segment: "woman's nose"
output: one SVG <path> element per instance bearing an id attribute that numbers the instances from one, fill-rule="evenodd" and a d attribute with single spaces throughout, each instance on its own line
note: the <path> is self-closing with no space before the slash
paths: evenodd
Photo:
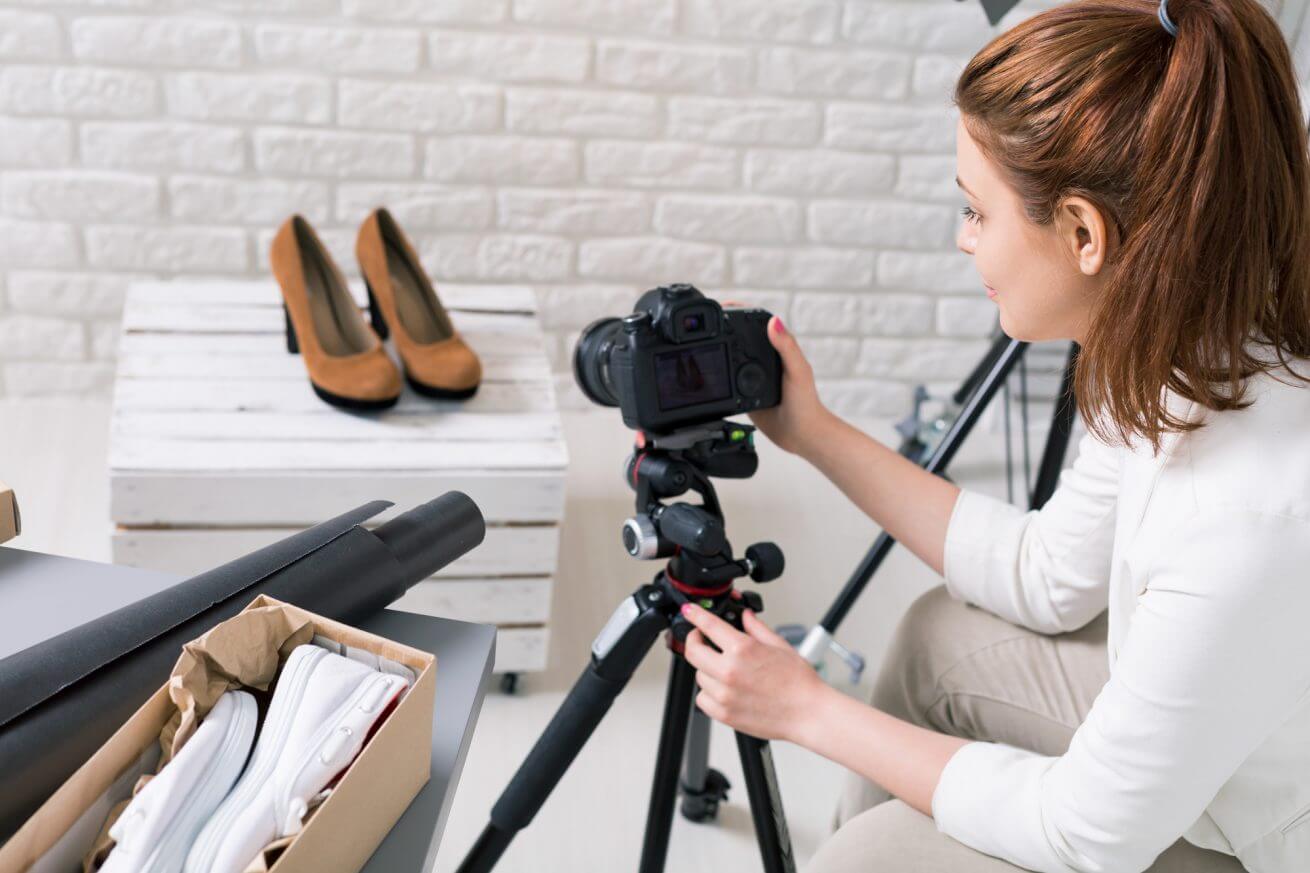
<path id="1" fill-rule="evenodd" d="M 966 254 L 973 255 L 976 243 L 976 233 L 969 221 L 965 220 L 961 222 L 956 237 L 956 243 L 958 248 Z"/>

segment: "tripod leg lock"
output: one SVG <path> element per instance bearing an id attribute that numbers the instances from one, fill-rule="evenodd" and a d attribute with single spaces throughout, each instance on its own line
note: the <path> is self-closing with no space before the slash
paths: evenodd
<path id="1" fill-rule="evenodd" d="M 630 627 L 640 616 L 642 611 L 635 597 L 629 596 L 621 602 L 593 642 L 591 648 L 592 654 L 597 661 L 606 658 Z"/>

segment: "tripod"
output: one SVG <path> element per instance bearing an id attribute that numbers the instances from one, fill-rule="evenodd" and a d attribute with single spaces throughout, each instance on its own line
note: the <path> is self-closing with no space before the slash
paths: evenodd
<path id="1" fill-rule="evenodd" d="M 762 541 L 747 548 L 743 559 L 734 559 L 725 533 L 722 511 L 710 477 L 749 478 L 759 466 L 751 426 L 722 420 L 662 436 L 640 435 L 626 466 L 625 479 L 636 492 L 636 515 L 623 525 L 623 542 L 629 554 L 642 559 L 670 558 L 654 579 L 623 600 L 592 643 L 590 661 L 491 811 L 490 821 L 461 864 L 458 873 L 491 871 L 517 832 L 529 824 L 662 632 L 672 654 L 639 872 L 656 873 L 663 871 L 695 691 L 695 671 L 683 657 L 683 642 L 692 628 L 679 611 L 691 598 L 741 631 L 743 606 L 758 612 L 764 607 L 757 592 L 735 590 L 734 579 L 746 575 L 761 583 L 777 578 L 783 572 L 783 555 L 776 545 Z M 770 749 L 768 742 L 737 731 L 735 735 L 765 873 L 794 873 L 795 866 Z M 691 490 L 702 496 L 702 505 L 662 502 Z"/>

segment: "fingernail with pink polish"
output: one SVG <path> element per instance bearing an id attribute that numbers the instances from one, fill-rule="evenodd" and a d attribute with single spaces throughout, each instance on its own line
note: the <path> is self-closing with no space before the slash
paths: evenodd
<path id="1" fill-rule="evenodd" d="M 689 603 L 684 603 L 680 609 L 682 615 L 687 616 L 693 608 L 693 604 Z"/>
<path id="2" fill-rule="evenodd" d="M 783 321 L 781 317 L 777 317 L 777 330 L 780 335 L 785 335 L 787 332 Z"/>

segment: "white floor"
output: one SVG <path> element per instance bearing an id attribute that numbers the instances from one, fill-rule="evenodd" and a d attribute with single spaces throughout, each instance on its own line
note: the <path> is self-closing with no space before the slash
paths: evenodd
<path id="1" fill-rule="evenodd" d="M 485 823 L 491 806 L 585 664 L 589 642 L 619 601 L 654 573 L 656 565 L 632 561 L 620 547 L 619 526 L 632 510 L 632 492 L 621 482 L 620 469 L 631 440 L 615 413 L 591 410 L 564 417 L 571 460 L 548 672 L 527 675 L 518 696 L 491 691 L 486 699 L 437 862 L 438 871 L 453 871 Z M 624 870 L 636 866 L 661 715 L 668 656 L 658 647 L 643 665 L 529 828 L 516 838 L 497 869 L 504 871 Z M 815 623 L 877 534 L 877 528 L 811 467 L 760 439 L 761 470 L 752 480 L 720 482 L 729 534 L 738 554 L 754 540 L 773 539 L 785 550 L 788 571 L 762 590 L 770 623 Z M 14 546 L 97 560 L 108 560 L 108 493 L 106 471 L 109 401 L 0 400 L 0 479 L 14 487 L 22 507 L 24 532 Z M 735 788 L 716 825 L 692 825 L 677 816 L 669 853 L 669 869 L 722 873 L 760 869 L 731 732 L 716 724 L 710 763 L 725 772 Z M 840 639 L 865 654 L 871 665 L 860 687 L 851 687 L 838 669 L 830 674 L 849 693 L 864 694 L 897 618 L 916 595 L 941 580 L 903 548 L 894 550 L 842 627 Z M 775 743 L 776 763 L 795 852 L 802 865 L 826 837 L 842 769 L 804 750 Z M 951 466 L 954 480 L 993 493 L 1003 493 L 997 440 L 979 431 Z M 867 422 L 870 432 L 890 445 L 897 442 L 887 422 Z"/>

